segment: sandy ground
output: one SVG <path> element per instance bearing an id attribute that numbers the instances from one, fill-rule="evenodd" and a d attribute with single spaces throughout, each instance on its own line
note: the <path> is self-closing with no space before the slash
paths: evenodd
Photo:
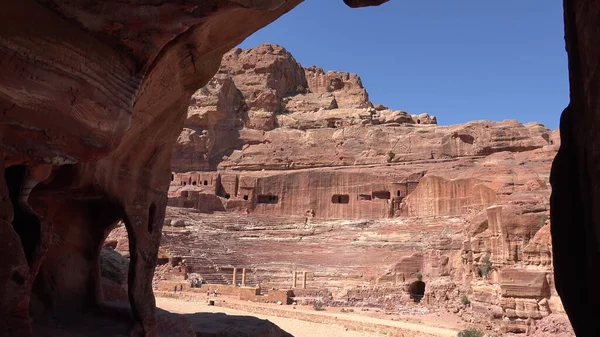
<path id="1" fill-rule="evenodd" d="M 317 336 L 336 337 L 382 337 L 385 335 L 352 331 L 348 331 L 343 327 L 336 325 L 322 324 L 303 321 L 296 319 L 284 318 L 257 314 L 231 309 L 213 306 L 209 306 L 203 303 L 193 302 L 163 298 L 156 298 L 157 306 L 165 310 L 175 313 L 183 314 L 202 313 L 224 313 L 230 315 L 236 315 L 251 316 L 268 320 L 274 323 L 284 330 L 296 337 L 313 337 Z"/>
<path id="2" fill-rule="evenodd" d="M 388 336 L 381 334 L 348 330 L 344 326 L 336 324 L 324 324 L 286 317 L 281 317 L 227 308 L 220 306 L 210 306 L 201 302 L 163 298 L 157 297 L 157 306 L 168 311 L 181 314 L 204 313 L 224 313 L 230 315 L 252 316 L 262 319 L 266 319 L 274 323 L 284 330 L 297 337 L 309 337 L 320 336 L 335 337 L 339 336 L 358 337 L 373 337 Z M 448 337 L 455 337 L 458 329 L 438 327 L 428 322 L 419 323 L 393 320 L 357 314 L 341 314 L 336 311 L 309 312 L 312 315 L 327 316 L 331 318 L 362 323 L 374 324 L 389 328 L 398 328 L 398 332 L 407 331 L 427 333 L 434 335 Z M 294 308 L 286 306 L 279 306 L 278 310 L 290 311 Z M 233 299 L 226 299 L 229 301 L 249 305 L 245 302 Z M 254 304 L 250 306 L 262 307 L 269 306 L 268 304 Z M 299 312 L 307 310 L 298 306 Z M 428 321 L 436 318 L 430 317 Z M 438 322 L 442 317 L 437 317 Z"/>

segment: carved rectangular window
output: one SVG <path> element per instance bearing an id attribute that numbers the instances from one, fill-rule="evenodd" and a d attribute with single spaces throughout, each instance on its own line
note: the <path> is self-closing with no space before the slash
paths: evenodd
<path id="1" fill-rule="evenodd" d="M 368 194 L 359 194 L 358 196 L 358 200 L 365 200 L 369 201 L 372 200 L 372 196 Z"/>
<path id="2" fill-rule="evenodd" d="M 372 192 L 372 197 L 375 199 L 390 199 L 390 195 L 391 196 L 389 191 L 376 191 Z"/>
<path id="3" fill-rule="evenodd" d="M 334 194 L 332 197 L 331 201 L 332 203 L 341 204 L 348 204 L 349 202 L 349 195 L 345 194 Z"/>
<path id="4" fill-rule="evenodd" d="M 258 195 L 257 198 L 257 203 L 262 204 L 277 204 L 278 202 L 278 196 L 274 195 Z"/>

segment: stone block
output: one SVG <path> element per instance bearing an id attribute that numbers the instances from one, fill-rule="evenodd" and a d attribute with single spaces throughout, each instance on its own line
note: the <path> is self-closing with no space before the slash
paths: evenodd
<path id="1" fill-rule="evenodd" d="M 508 297 L 540 298 L 549 297 L 550 293 L 550 288 L 547 281 L 545 272 L 524 270 L 520 269 L 512 269 L 506 268 L 502 270 L 500 278 L 500 285 L 503 296 Z"/>
<path id="2" fill-rule="evenodd" d="M 484 285 L 482 286 L 477 286 L 473 287 L 473 292 L 472 299 L 479 302 L 490 304 L 492 304 L 496 302 L 495 296 L 495 292 L 492 286 L 490 285 Z"/>
<path id="3" fill-rule="evenodd" d="M 260 288 L 248 287 L 240 287 L 239 290 L 239 296 L 240 300 L 248 301 L 248 300 L 252 301 L 256 299 L 256 296 L 260 295 Z"/>

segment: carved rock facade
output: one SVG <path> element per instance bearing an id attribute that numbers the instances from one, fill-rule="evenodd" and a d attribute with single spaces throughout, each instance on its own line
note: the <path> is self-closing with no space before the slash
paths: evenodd
<path id="1" fill-rule="evenodd" d="M 215 121 L 204 130 L 227 129 L 228 141 L 213 141 L 224 146 L 203 157 L 177 150 L 185 144 L 177 143 L 169 197 L 168 219 L 186 218 L 185 228 L 166 226 L 162 246 L 173 255 L 185 259 L 193 271 L 215 283 L 228 282 L 234 266 L 248 269 L 248 282 L 268 288 L 289 288 L 291 269 L 308 272 L 309 289 L 296 290 L 301 297 L 317 290 L 329 292 L 334 303 L 372 303 L 394 308 L 408 301 L 405 290 L 420 272 L 430 286 L 424 301 L 437 306 L 459 306 L 462 294 L 469 297 L 474 313 L 492 319 L 507 332 L 526 332 L 528 319 L 541 319 L 553 313 L 565 313 L 554 287 L 549 221 L 549 168 L 561 142 L 556 133 L 537 123 L 475 121 L 463 125 L 437 126 L 435 116 L 413 115 L 372 104 L 357 75 L 306 67 L 304 77 L 292 56 L 279 46 L 265 44 L 251 50 L 231 50 L 214 81 L 234 83 L 238 91 L 210 84 L 197 93 L 211 93 L 213 105 L 205 110 L 203 120 Z M 268 111 L 274 122 L 267 128 L 257 128 L 251 110 Z M 187 126 L 195 123 L 200 106 L 193 100 L 188 113 Z M 254 99 L 267 90 L 274 99 L 259 104 Z"/>

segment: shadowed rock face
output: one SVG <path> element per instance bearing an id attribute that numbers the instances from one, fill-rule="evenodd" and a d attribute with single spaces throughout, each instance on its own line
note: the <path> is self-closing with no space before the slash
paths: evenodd
<path id="1" fill-rule="evenodd" d="M 598 162 L 600 138 L 600 97 L 597 93 L 600 86 L 600 74 L 598 70 L 598 61 L 600 57 L 600 2 L 589 0 L 564 0 L 565 37 L 569 63 L 570 97 L 570 104 L 562 113 L 560 125 L 562 144 L 552 166 L 551 181 L 553 191 L 551 199 L 551 216 L 556 285 L 577 336 L 596 336 L 600 334 L 600 292 L 596 281 L 600 275 L 600 214 L 598 206 L 600 199 L 600 166 Z"/>
<path id="2" fill-rule="evenodd" d="M 10 336 L 31 336 L 30 307 L 35 323 L 47 316 L 60 320 L 72 314 L 87 312 L 102 301 L 99 255 L 101 246 L 107 234 L 120 219 L 124 220 L 129 235 L 130 261 L 128 285 L 133 322 L 132 336 L 157 336 L 157 323 L 151 284 L 166 205 L 173 145 L 182 128 L 190 96 L 198 88 L 204 86 L 218 70 L 222 55 L 246 37 L 296 6 L 301 0 L 128 1 L 103 1 L 26 0 L 0 3 L 0 170 L 5 179 L 0 180 L 0 234 L 0 330 Z M 383 3 L 365 0 L 349 2 L 352 7 Z"/>

